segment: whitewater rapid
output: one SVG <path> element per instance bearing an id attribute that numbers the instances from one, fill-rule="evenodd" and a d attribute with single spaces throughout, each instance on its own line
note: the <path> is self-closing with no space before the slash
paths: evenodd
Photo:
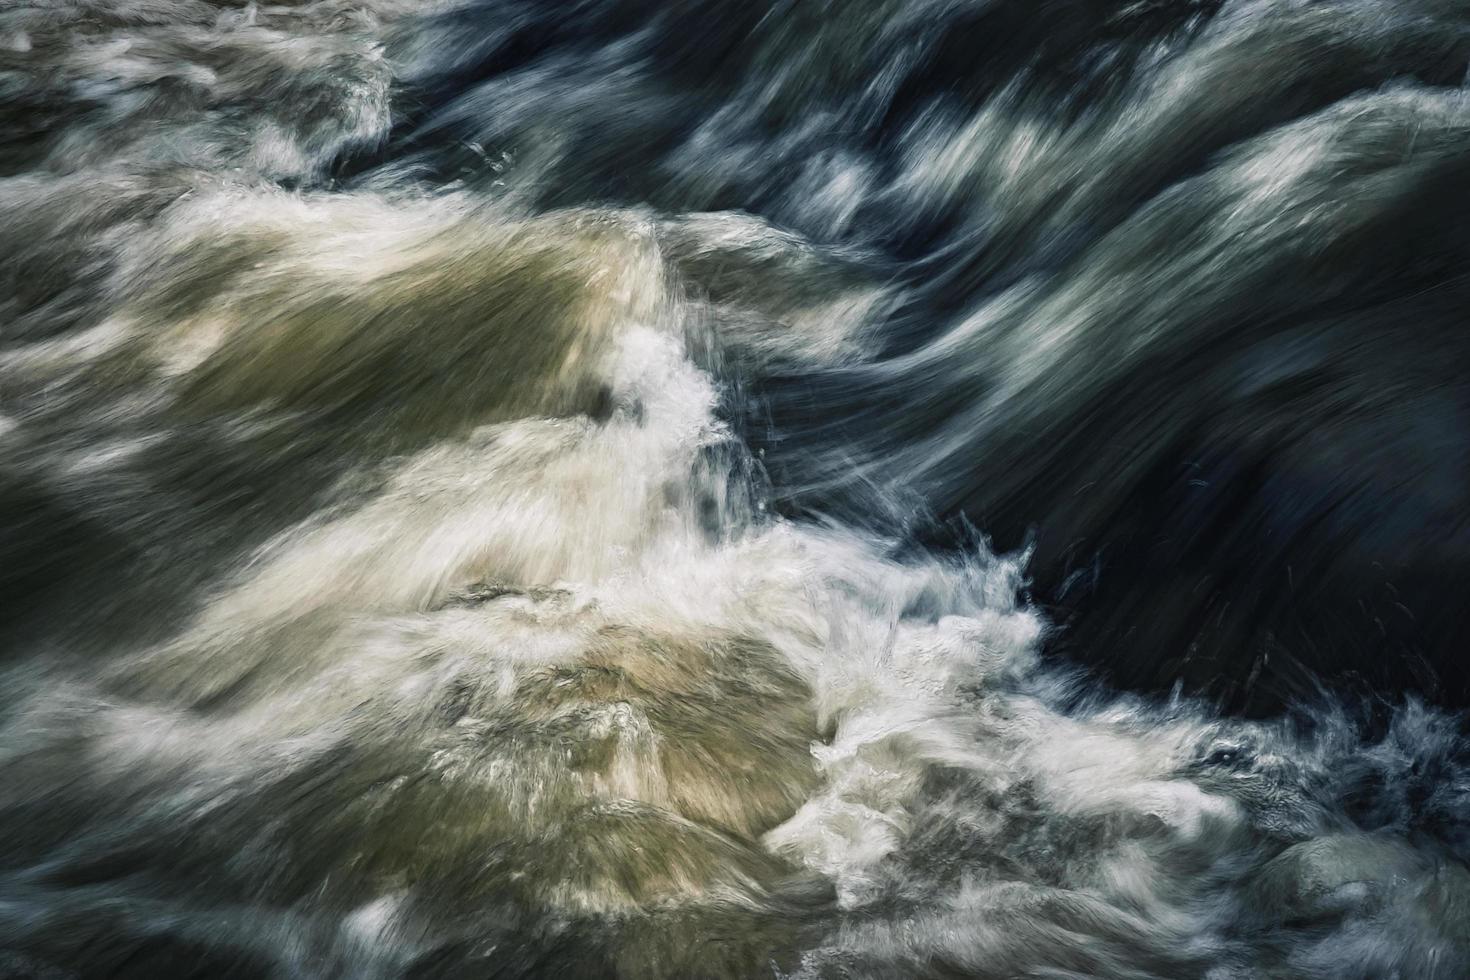
<path id="1" fill-rule="evenodd" d="M 1470 754 L 1455 692 L 1459 537 L 1460 278 L 1470 141 L 1470 7 L 1449 1 L 1063 4 L 1061 13 L 1005 2 L 701 3 L 324 0 L 306 3 L 83 0 L 0 5 L 0 976 L 10 977 L 1443 978 L 1470 976 Z M 1384 569 L 1445 591 L 1368 593 Z"/>

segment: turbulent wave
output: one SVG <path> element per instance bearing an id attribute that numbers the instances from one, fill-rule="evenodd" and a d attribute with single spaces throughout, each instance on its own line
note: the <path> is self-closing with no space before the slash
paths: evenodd
<path id="1" fill-rule="evenodd" d="M 11 977 L 766 977 L 1453 978 L 1470 975 L 1470 750 L 1465 731 L 1467 353 L 1470 6 L 1448 0 L 1169 2 L 698 2 L 39 0 L 0 5 L 0 972 Z"/>

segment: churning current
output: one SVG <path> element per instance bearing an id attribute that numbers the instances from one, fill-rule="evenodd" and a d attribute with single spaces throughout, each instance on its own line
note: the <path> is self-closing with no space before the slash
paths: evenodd
<path id="1" fill-rule="evenodd" d="M 1470 683 L 1470 2 L 1430 0 L 0 0 L 0 976 L 8 978 L 338 978 L 1456 980 L 1470 975 Z"/>

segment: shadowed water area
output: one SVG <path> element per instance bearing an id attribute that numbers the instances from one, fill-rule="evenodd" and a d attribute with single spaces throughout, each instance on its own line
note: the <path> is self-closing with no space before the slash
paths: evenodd
<path id="1" fill-rule="evenodd" d="M 1470 976 L 1470 601 L 1470 333 L 1470 3 L 1457 0 L 316 0 L 0 0 L 0 978 L 342 978 L 1452 980 Z"/>

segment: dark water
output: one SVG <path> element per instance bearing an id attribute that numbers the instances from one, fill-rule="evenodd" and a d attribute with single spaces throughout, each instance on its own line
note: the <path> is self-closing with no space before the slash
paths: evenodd
<path id="1" fill-rule="evenodd" d="M 0 21 L 0 977 L 1208 978 L 1463 978 L 1470 968 L 1470 666 L 1470 373 L 1470 3 L 1429 0 L 1245 2 L 323 0 L 265 5 L 199 0 L 7 0 Z"/>

